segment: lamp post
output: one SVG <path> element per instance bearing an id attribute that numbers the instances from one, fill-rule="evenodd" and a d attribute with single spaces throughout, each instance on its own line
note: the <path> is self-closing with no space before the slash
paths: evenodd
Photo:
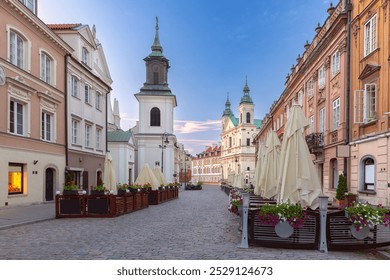
<path id="1" fill-rule="evenodd" d="M 328 200 L 328 196 L 321 195 L 320 197 L 319 195 L 319 199 L 320 219 L 320 246 L 319 250 L 322 252 L 327 253 L 328 251 L 326 237 L 326 222 L 327 218 Z"/>
<path id="2" fill-rule="evenodd" d="M 163 144 L 169 144 L 168 136 L 169 134 L 165 132 L 162 135 L 162 144 L 158 146 L 161 148 L 162 152 L 161 153 L 161 171 L 164 172 L 163 167 L 164 169 L 164 163 L 163 161 L 164 157 L 163 153 L 164 149 L 168 146 Z M 164 139 L 165 137 L 165 141 Z"/>

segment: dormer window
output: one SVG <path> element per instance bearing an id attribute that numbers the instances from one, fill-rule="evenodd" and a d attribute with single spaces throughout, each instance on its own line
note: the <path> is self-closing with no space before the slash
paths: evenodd
<path id="1" fill-rule="evenodd" d="M 18 0 L 22 3 L 32 12 L 35 14 L 36 14 L 36 0 Z"/>
<path id="2" fill-rule="evenodd" d="M 88 50 L 84 47 L 82 49 L 82 63 L 87 64 L 85 65 L 89 65 L 89 54 Z"/>

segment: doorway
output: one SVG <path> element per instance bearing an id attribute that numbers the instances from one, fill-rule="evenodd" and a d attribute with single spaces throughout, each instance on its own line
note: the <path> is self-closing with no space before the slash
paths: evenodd
<path id="1" fill-rule="evenodd" d="M 51 168 L 47 168 L 45 174 L 45 200 L 48 201 L 53 201 L 54 197 L 54 176 L 55 170 Z"/>

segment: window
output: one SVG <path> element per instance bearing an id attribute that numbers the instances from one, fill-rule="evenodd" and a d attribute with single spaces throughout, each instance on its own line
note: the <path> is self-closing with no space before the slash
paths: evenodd
<path id="1" fill-rule="evenodd" d="M 332 75 L 333 76 L 339 72 L 340 68 L 340 53 L 337 49 L 336 53 L 333 54 L 332 57 L 331 71 Z"/>
<path id="2" fill-rule="evenodd" d="M 376 49 L 376 16 L 374 16 L 365 24 L 364 29 L 364 56 L 366 56 L 368 55 Z"/>
<path id="3" fill-rule="evenodd" d="M 90 104 L 90 87 L 89 85 L 85 85 L 85 91 L 84 89 L 85 95 L 85 103 Z"/>
<path id="4" fill-rule="evenodd" d="M 250 146 L 250 138 L 247 138 L 246 141 L 246 145 L 249 146 Z"/>
<path id="5" fill-rule="evenodd" d="M 96 150 L 101 150 L 101 148 L 102 150 L 101 145 L 102 129 L 98 128 L 96 130 Z"/>
<path id="6" fill-rule="evenodd" d="M 280 125 L 283 126 L 284 122 L 283 124 L 284 120 L 284 116 L 283 112 L 280 116 Z"/>
<path id="7" fill-rule="evenodd" d="M 246 114 L 246 123 L 251 123 L 251 115 L 248 111 Z"/>
<path id="8" fill-rule="evenodd" d="M 297 103 L 298 105 L 302 106 L 303 102 L 303 93 L 301 90 L 298 94 L 298 96 L 297 100 L 298 98 Z"/>
<path id="9" fill-rule="evenodd" d="M 91 147 L 91 134 L 92 126 L 88 124 L 86 124 L 85 127 L 85 147 Z"/>
<path id="10" fill-rule="evenodd" d="M 153 84 L 159 84 L 159 73 L 157 72 L 153 72 Z"/>
<path id="11" fill-rule="evenodd" d="M 82 49 L 82 63 L 86 64 L 84 65 L 89 65 L 89 54 L 88 50 L 84 47 Z"/>
<path id="12" fill-rule="evenodd" d="M 9 163 L 8 168 L 8 195 L 21 194 L 23 194 L 24 190 L 24 171 L 23 164 L 15 163 Z"/>
<path id="13" fill-rule="evenodd" d="M 22 36 L 17 33 L 13 31 L 10 31 L 9 53 L 10 55 L 9 54 L 10 63 L 14 64 L 20 68 L 24 69 L 25 65 L 25 40 Z"/>
<path id="14" fill-rule="evenodd" d="M 364 90 L 355 90 L 354 95 L 354 123 L 367 123 L 376 119 L 376 94 L 377 88 L 375 82 L 370 84 L 364 84 Z"/>
<path id="15" fill-rule="evenodd" d="M 326 118 L 325 111 L 326 113 L 325 108 L 321 108 L 323 109 L 320 109 L 319 114 L 319 131 L 320 133 L 324 133 L 325 131 L 325 120 L 326 122 L 325 116 Z"/>
<path id="16" fill-rule="evenodd" d="M 325 66 L 323 66 L 319 69 L 318 80 L 318 84 L 319 88 L 323 88 L 325 85 Z"/>
<path id="17" fill-rule="evenodd" d="M 334 158 L 330 160 L 330 173 L 331 171 L 330 178 L 330 188 L 335 190 L 336 188 L 337 190 L 338 180 L 338 166 L 337 159 L 334 159 Z"/>
<path id="18" fill-rule="evenodd" d="M 11 100 L 10 103 L 9 126 L 10 132 L 16 134 L 20 135 L 24 135 L 24 113 L 25 109 L 23 104 L 16 101 Z"/>
<path id="19" fill-rule="evenodd" d="M 101 105 L 102 100 L 102 96 L 100 92 L 96 91 L 96 97 L 95 101 L 96 109 L 101 110 L 102 104 Z"/>
<path id="20" fill-rule="evenodd" d="M 369 157 L 367 158 L 366 158 L 362 161 L 363 167 L 363 190 L 366 191 L 375 191 L 375 163 L 373 158 Z"/>
<path id="21" fill-rule="evenodd" d="M 309 119 L 309 134 L 314 133 L 314 115 L 311 115 Z"/>
<path id="22" fill-rule="evenodd" d="M 53 83 L 52 79 L 53 73 L 52 75 L 53 67 L 53 61 L 51 57 L 47 54 L 45 52 L 41 52 L 41 80 L 45 81 L 46 83 L 51 84 Z"/>
<path id="23" fill-rule="evenodd" d="M 35 14 L 36 14 L 36 0 L 18 0 L 22 3 L 31 11 Z"/>
<path id="24" fill-rule="evenodd" d="M 337 99 L 333 101 L 333 125 L 332 129 L 335 130 L 337 129 L 340 123 L 340 98 L 337 98 Z"/>
<path id="25" fill-rule="evenodd" d="M 314 92 L 314 81 L 313 79 L 309 81 L 308 80 L 306 87 L 307 85 L 307 91 L 308 97 L 309 97 L 313 96 Z"/>
<path id="26" fill-rule="evenodd" d="M 71 79 L 71 95 L 75 97 L 78 97 L 78 82 L 79 82 L 77 78 L 74 76 L 72 76 Z"/>
<path id="27" fill-rule="evenodd" d="M 80 122 L 77 120 L 73 119 L 72 122 L 72 144 L 78 144 L 78 138 L 79 128 Z"/>
<path id="28" fill-rule="evenodd" d="M 53 115 L 46 112 L 42 112 L 41 117 L 41 139 L 44 140 L 48 141 L 52 141 L 52 135 L 53 119 Z"/>
<path id="29" fill-rule="evenodd" d="M 229 148 L 233 147 L 232 146 L 232 137 L 229 137 Z"/>
<path id="30" fill-rule="evenodd" d="M 160 120 L 160 110 L 157 108 L 155 107 L 151 109 L 150 116 L 150 126 L 159 126 L 161 125 Z"/>

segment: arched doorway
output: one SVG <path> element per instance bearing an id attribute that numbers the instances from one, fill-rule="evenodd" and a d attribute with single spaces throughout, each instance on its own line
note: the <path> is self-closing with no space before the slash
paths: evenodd
<path id="1" fill-rule="evenodd" d="M 47 168 L 45 174 L 45 200 L 48 201 L 53 201 L 54 197 L 54 178 L 55 170 L 52 168 Z"/>

